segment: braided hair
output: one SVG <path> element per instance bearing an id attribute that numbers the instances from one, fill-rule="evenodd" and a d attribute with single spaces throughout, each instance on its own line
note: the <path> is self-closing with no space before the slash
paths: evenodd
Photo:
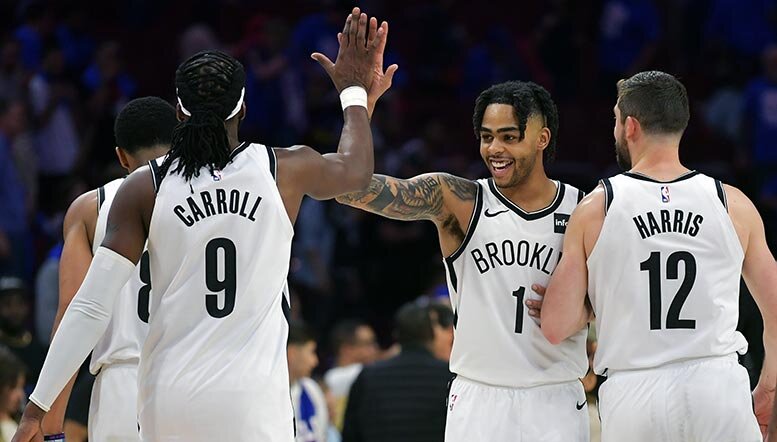
<path id="1" fill-rule="evenodd" d="M 480 139 L 480 131 L 486 107 L 491 104 L 507 104 L 513 107 L 515 116 L 518 122 L 520 140 L 524 139 L 528 118 L 533 115 L 542 117 L 544 121 L 544 126 L 550 130 L 551 134 L 550 142 L 543 152 L 544 160 L 551 161 L 555 156 L 558 127 L 558 114 L 556 106 L 547 90 L 533 82 L 509 81 L 494 85 L 482 92 L 476 100 L 473 118 L 474 129 L 476 137 Z"/>
<path id="2" fill-rule="evenodd" d="M 207 167 L 210 173 L 224 168 L 230 159 L 231 148 L 226 130 L 225 121 L 241 98 L 245 84 L 245 72 L 241 63 L 232 57 L 220 51 L 207 50 L 197 53 L 180 65 L 176 72 L 175 84 L 181 107 L 191 114 L 188 119 L 178 124 L 173 131 L 170 153 L 160 169 L 163 175 L 167 173 L 173 161 L 177 159 L 178 163 L 171 173 L 180 173 L 187 181 L 199 175 L 202 168 Z"/>

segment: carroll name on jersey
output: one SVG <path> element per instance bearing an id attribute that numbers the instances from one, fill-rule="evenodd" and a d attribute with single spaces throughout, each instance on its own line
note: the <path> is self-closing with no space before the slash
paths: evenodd
<path id="1" fill-rule="evenodd" d="M 178 218 L 189 228 L 201 220 L 216 215 L 229 214 L 241 216 L 255 222 L 255 215 L 262 199 L 261 195 L 253 195 L 249 192 L 232 189 L 217 188 L 212 190 L 202 191 L 196 196 L 190 196 L 182 203 L 174 206 L 173 211 Z"/>

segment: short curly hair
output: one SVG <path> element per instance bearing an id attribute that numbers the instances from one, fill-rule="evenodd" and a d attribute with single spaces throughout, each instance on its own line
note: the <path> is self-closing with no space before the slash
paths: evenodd
<path id="1" fill-rule="evenodd" d="M 480 94 L 476 100 L 473 118 L 473 124 L 476 137 L 480 140 L 480 130 L 486 108 L 491 104 L 506 104 L 512 106 L 519 126 L 520 140 L 523 140 L 528 119 L 531 115 L 542 116 L 545 125 L 551 132 L 550 142 L 544 151 L 544 160 L 549 161 L 555 157 L 558 128 L 558 113 L 557 108 L 548 91 L 541 86 L 533 82 L 509 81 L 491 86 Z"/>
<path id="2" fill-rule="evenodd" d="M 173 130 L 178 123 L 175 109 L 170 103 L 160 98 L 151 96 L 132 100 L 124 106 L 116 118 L 114 125 L 114 130 L 116 145 L 130 153 L 135 153 L 139 150 L 159 145 L 167 145 L 171 143 Z"/>

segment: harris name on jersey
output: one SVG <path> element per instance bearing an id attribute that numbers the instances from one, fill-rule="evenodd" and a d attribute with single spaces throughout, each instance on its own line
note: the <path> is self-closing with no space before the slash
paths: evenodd
<path id="1" fill-rule="evenodd" d="M 201 220 L 215 215 L 228 214 L 238 215 L 255 222 L 255 214 L 262 200 L 262 196 L 253 196 L 247 191 L 242 191 L 235 189 L 227 190 L 220 188 L 213 190 L 203 191 L 196 195 L 187 197 L 185 204 L 174 205 L 173 212 L 188 228 Z"/>
<path id="2" fill-rule="evenodd" d="M 677 209 L 673 211 L 662 209 L 657 214 L 650 212 L 632 218 L 642 239 L 645 239 L 657 234 L 664 233 L 680 233 L 695 237 L 698 233 L 703 220 L 702 215 Z"/>

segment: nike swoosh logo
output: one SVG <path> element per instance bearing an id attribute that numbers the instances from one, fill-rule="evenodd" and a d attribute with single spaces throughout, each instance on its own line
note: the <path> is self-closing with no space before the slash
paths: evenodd
<path id="1" fill-rule="evenodd" d="M 509 210 L 504 210 L 497 212 L 493 213 L 489 213 L 488 209 L 486 209 L 485 213 L 484 213 L 486 217 L 494 217 L 500 214 L 507 212 Z"/>
<path id="2" fill-rule="evenodd" d="M 582 408 L 586 405 L 586 401 L 581 402 L 583 403 L 577 403 L 576 406 L 577 410 L 582 410 Z"/>

